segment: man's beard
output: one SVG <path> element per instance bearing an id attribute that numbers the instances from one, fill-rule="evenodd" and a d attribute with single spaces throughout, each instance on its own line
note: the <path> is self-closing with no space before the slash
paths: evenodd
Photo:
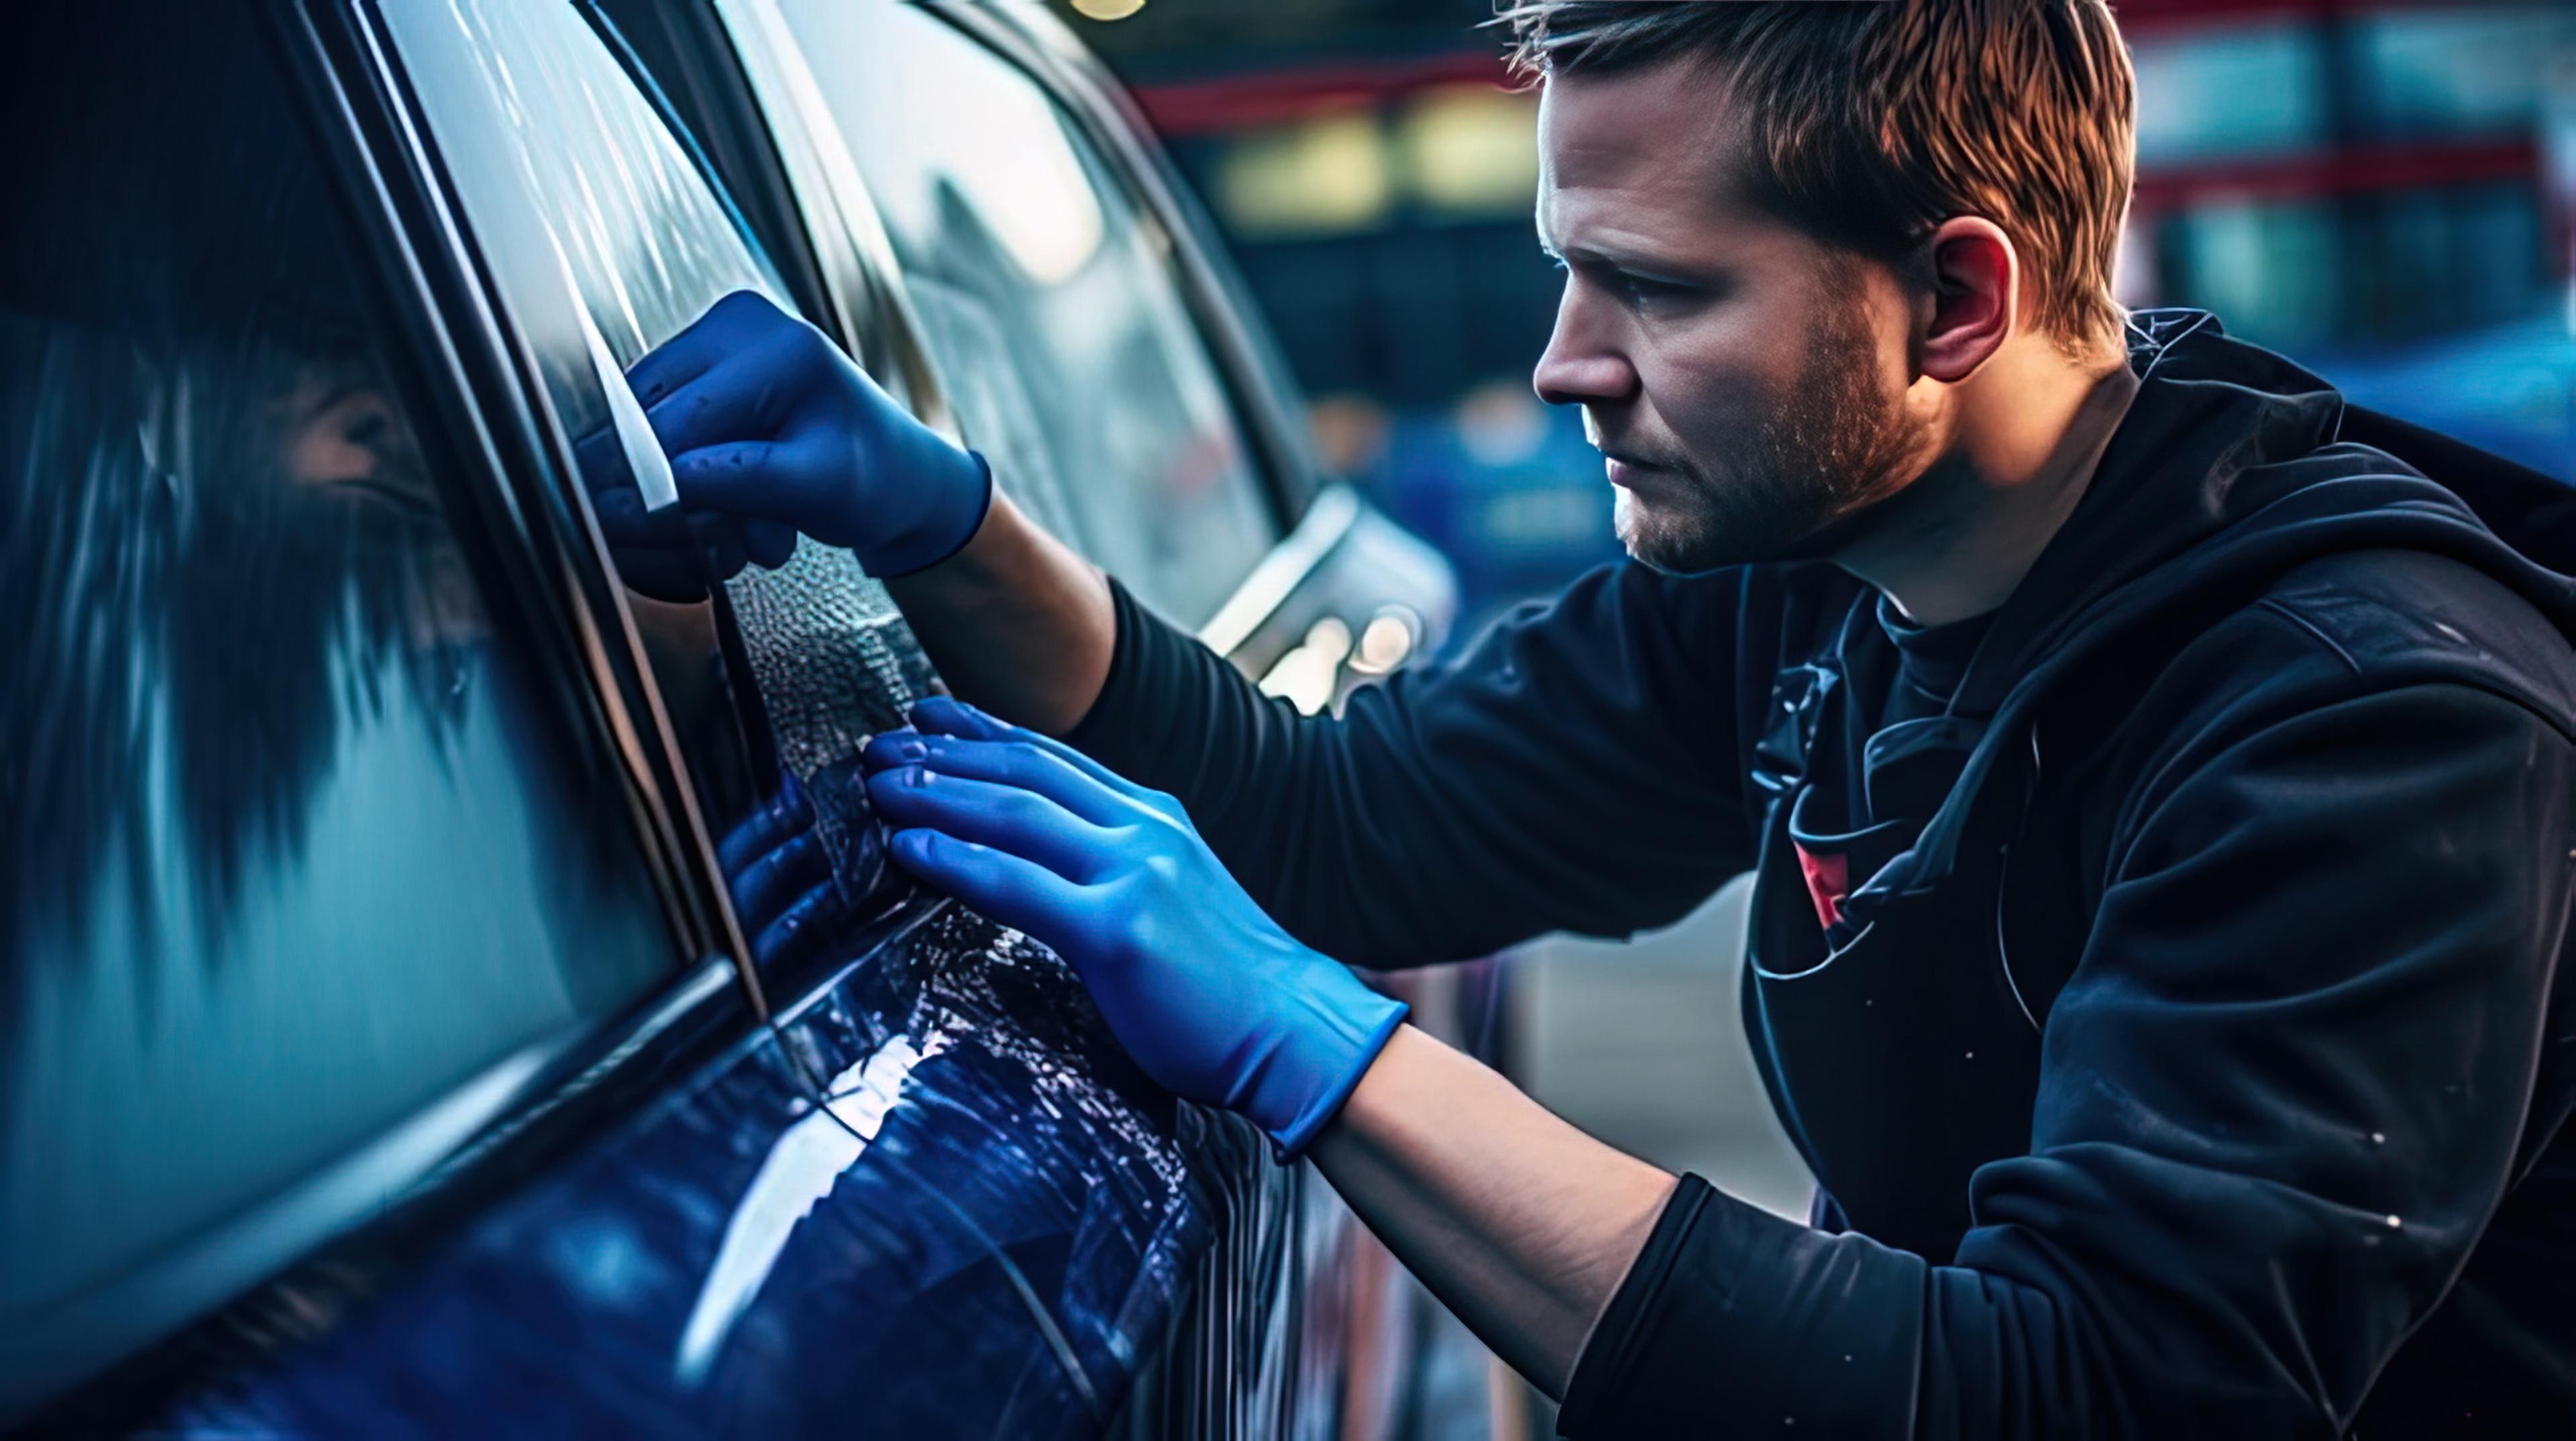
<path id="1" fill-rule="evenodd" d="M 1694 463 L 1680 462 L 1657 476 L 1653 500 L 1624 489 L 1618 497 L 1617 529 L 1635 559 L 1666 574 L 1696 574 L 1734 565 L 1820 557 L 1849 540 L 1852 519 L 1902 487 L 1919 466 L 1920 428 L 1908 422 L 1898 397 L 1885 392 L 1876 369 L 1876 347 L 1860 305 L 1851 302 L 1818 326 L 1795 382 L 1779 405 L 1752 427 L 1724 460 L 1723 478 L 1713 478 Z"/>

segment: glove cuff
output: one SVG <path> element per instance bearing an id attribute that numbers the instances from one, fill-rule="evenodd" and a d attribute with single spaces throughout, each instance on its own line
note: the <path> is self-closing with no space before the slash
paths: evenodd
<path id="1" fill-rule="evenodd" d="M 958 504 L 940 506 L 932 516 L 875 555 L 863 558 L 870 574 L 881 580 L 897 578 L 930 568 L 952 557 L 973 539 L 989 514 L 996 485 L 988 460 L 972 449 L 959 452 L 973 466 L 974 480 L 958 487 Z M 971 501 L 964 493 L 971 488 Z"/>
<path id="2" fill-rule="evenodd" d="M 1345 970 L 1342 976 L 1356 997 L 1336 998 L 1340 1004 L 1314 1007 L 1313 1027 L 1298 1038 L 1296 1063 L 1292 1067 L 1303 1102 L 1288 1124 L 1269 1131 L 1278 1161 L 1284 1164 L 1297 1159 L 1340 1110 L 1408 1014 L 1410 1005 L 1369 989 Z"/>

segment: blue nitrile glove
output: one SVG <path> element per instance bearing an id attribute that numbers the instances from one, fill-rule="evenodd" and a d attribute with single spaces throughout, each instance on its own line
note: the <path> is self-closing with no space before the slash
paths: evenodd
<path id="1" fill-rule="evenodd" d="M 648 516 L 614 431 L 604 425 L 576 442 L 576 453 L 598 523 L 624 585 L 657 600 L 686 604 L 708 599 L 708 584 L 730 580 L 752 562 L 774 570 L 792 557 L 797 539 L 792 525 L 672 506 L 662 516 Z"/>
<path id="2" fill-rule="evenodd" d="M 782 565 L 794 546 L 786 527 L 853 552 L 865 570 L 881 578 L 903 575 L 943 561 L 971 540 L 989 506 L 993 482 L 985 462 L 914 420 L 822 333 L 753 291 L 727 294 L 689 327 L 636 363 L 626 376 L 670 462 L 675 486 L 698 545 L 708 551 L 718 580 L 738 572 L 745 561 Z M 623 569 L 631 553 L 655 585 L 686 580 L 697 559 L 682 553 L 661 566 L 644 557 L 679 548 L 668 526 L 649 525 L 633 486 L 594 484 L 594 508 Z M 630 572 L 628 583 L 656 594 Z"/>
<path id="3" fill-rule="evenodd" d="M 737 918 L 756 962 L 765 967 L 794 954 L 801 942 L 846 914 L 826 853 L 814 829 L 814 813 L 802 786 L 789 774 L 776 797 L 757 808 L 720 842 L 717 855 L 735 906 Z"/>
<path id="4" fill-rule="evenodd" d="M 1177 800 L 1119 777 L 1077 751 L 942 697 L 915 707 L 912 730 L 880 734 L 862 752 L 871 800 L 891 827 L 894 858 L 920 878 L 1053 948 L 1074 967 L 1121 1044 L 1150 1077 L 1179 1095 L 1239 1112 L 1269 1133 L 1285 1157 L 1300 1152 L 1339 1109 L 1406 1014 L 1406 1005 L 1368 989 L 1349 969 L 1290 938 L 1239 886 L 1195 831 Z"/>

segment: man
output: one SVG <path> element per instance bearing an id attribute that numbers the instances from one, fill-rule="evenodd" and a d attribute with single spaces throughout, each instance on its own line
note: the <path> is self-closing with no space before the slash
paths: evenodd
<path id="1" fill-rule="evenodd" d="M 2576 1428 L 2576 1003 L 2552 987 L 2576 859 L 2570 587 L 2490 530 L 2527 519 L 2468 452 L 2430 445 L 2493 515 L 2340 430 L 2361 423 L 2322 382 L 2188 314 L 2122 317 L 2108 290 L 2131 164 L 2131 77 L 2104 0 L 1668 5 L 1522 0 L 1509 10 L 1522 64 L 1542 76 L 1540 238 L 1568 272 L 1538 391 L 1585 410 L 1633 557 L 1502 623 L 1456 660 L 1357 695 L 1342 718 L 1297 718 L 1022 519 L 979 461 L 913 425 L 814 334 L 752 300 L 729 301 L 633 375 L 694 507 L 796 525 L 882 573 L 957 692 L 870 745 L 871 791 L 907 867 L 1063 953 L 1139 1063 L 1175 1091 L 1244 1112 L 1317 1165 L 1379 1235 L 1508 1361 L 1563 1401 L 1567 1435 L 2520 1435 Z M 1748 1027 L 1775 1105 L 1823 1184 L 1812 1226 L 1795 1225 L 1597 1144 L 1418 1031 L 1344 969 L 1468 957 L 1554 928 L 1615 935 L 1671 920 L 1745 868 L 1755 869 Z"/>

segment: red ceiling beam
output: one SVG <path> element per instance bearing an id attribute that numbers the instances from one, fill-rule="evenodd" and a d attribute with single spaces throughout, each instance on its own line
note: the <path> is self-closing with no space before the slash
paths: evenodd
<path id="1" fill-rule="evenodd" d="M 2125 33 L 2134 35 L 2236 21 L 2275 18 L 2321 18 L 2378 11 L 2441 8 L 2424 0 L 2112 0 L 2112 7 Z"/>
<path id="2" fill-rule="evenodd" d="M 2540 171 L 2537 146 L 2527 139 L 2486 142 L 2445 142 L 2366 146 L 2230 161 L 2143 167 L 2135 182 L 2135 205 L 2140 212 L 2154 213 L 2225 199 L 2283 200 L 2398 189 L 2504 181 L 2533 182 Z"/>
<path id="3" fill-rule="evenodd" d="M 1134 95 L 1157 130 L 1166 136 L 1186 136 L 1285 123 L 1319 114 L 1369 105 L 1433 85 L 1482 82 L 1502 87 L 1512 82 L 1498 54 L 1473 50 L 1399 61 L 1357 62 L 1198 81 L 1137 87 Z"/>

